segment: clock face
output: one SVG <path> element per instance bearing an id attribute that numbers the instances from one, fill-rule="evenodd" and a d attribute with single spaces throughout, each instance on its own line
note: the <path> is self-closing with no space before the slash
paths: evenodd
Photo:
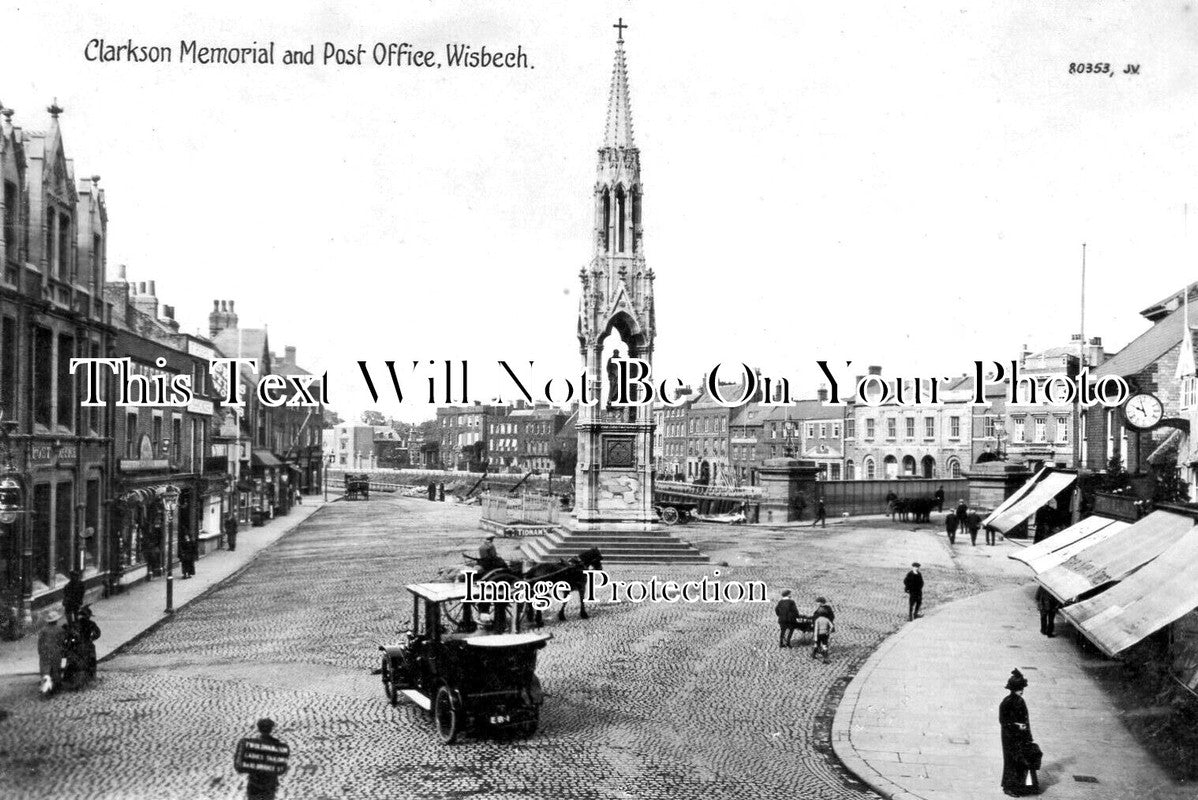
<path id="1" fill-rule="evenodd" d="M 1131 426 L 1142 429 L 1152 428 L 1160 422 L 1163 416 L 1163 406 L 1158 398 L 1150 394 L 1136 394 L 1127 400 L 1124 407 L 1124 415 L 1126 420 Z"/>

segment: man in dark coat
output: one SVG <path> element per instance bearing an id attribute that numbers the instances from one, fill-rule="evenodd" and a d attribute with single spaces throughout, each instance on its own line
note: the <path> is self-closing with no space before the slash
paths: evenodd
<path id="1" fill-rule="evenodd" d="M 887 493 L 885 500 L 887 504 L 888 515 L 893 519 L 895 514 L 896 506 L 898 499 L 897 494 L 892 490 Z"/>
<path id="2" fill-rule="evenodd" d="M 226 536 L 228 544 L 228 550 L 231 552 L 235 551 L 239 524 L 236 514 L 231 512 L 226 516 Z"/>
<path id="3" fill-rule="evenodd" d="M 68 623 L 73 623 L 76 619 L 85 597 L 85 586 L 81 578 L 81 572 L 74 570 L 70 572 L 68 582 L 63 591 L 63 607 Z"/>
<path id="4" fill-rule="evenodd" d="M 1042 586 L 1037 589 L 1035 597 L 1040 615 L 1040 632 L 1050 638 L 1055 637 L 1055 617 L 1060 604 L 1055 597 Z"/>
<path id="5" fill-rule="evenodd" d="M 90 606 L 85 606 L 79 611 L 78 631 L 86 657 L 85 664 L 87 676 L 94 679 L 97 671 L 97 654 L 94 642 L 101 637 L 101 629 L 94 621 Z"/>
<path id="6" fill-rule="evenodd" d="M 278 787 L 279 775 L 287 771 L 288 765 L 284 763 L 281 773 L 276 773 L 253 770 L 239 769 L 238 771 L 248 774 L 247 789 L 247 800 L 274 800 Z M 258 741 L 285 750 L 289 756 L 289 749 L 285 743 L 272 735 L 275 724 L 269 717 L 258 720 L 257 727 L 260 734 L 254 738 Z"/>
<path id="7" fill-rule="evenodd" d="M 776 605 L 775 611 L 780 629 L 779 636 L 779 646 L 783 648 L 790 648 L 793 634 L 798 624 L 799 615 L 796 603 L 791 597 L 791 590 L 782 590 L 781 598 Z"/>
<path id="8" fill-rule="evenodd" d="M 924 585 L 924 579 L 920 572 L 920 562 L 912 562 L 912 568 L 904 578 L 904 588 L 909 598 L 909 621 L 919 617 L 922 603 L 922 596 Z"/>
<path id="9" fill-rule="evenodd" d="M 999 710 L 1003 764 L 1001 787 L 1007 796 L 1020 796 L 1039 793 L 1038 781 L 1034 772 L 1031 772 L 1031 786 L 1028 785 L 1029 770 L 1025 755 L 1028 745 L 1033 741 L 1030 726 L 1028 710 L 1022 694 L 1028 683 L 1019 670 L 1014 669 L 1006 685 L 1010 694 L 1000 703 Z"/>
<path id="10" fill-rule="evenodd" d="M 492 569 L 505 566 L 505 562 L 499 557 L 493 542 L 495 537 L 492 535 L 487 535 L 483 543 L 479 548 L 479 552 L 477 564 L 480 572 L 485 572 Z"/>
<path id="11" fill-rule="evenodd" d="M 981 517 L 977 514 L 973 512 L 968 512 L 966 519 L 966 523 L 971 541 L 971 545 L 976 546 L 976 538 L 982 522 Z"/>
<path id="12" fill-rule="evenodd" d="M 939 486 L 934 494 L 934 497 L 937 504 L 937 508 L 938 512 L 943 512 L 943 506 L 945 495 L 943 488 L 943 486 Z"/>
<path id="13" fill-rule="evenodd" d="M 955 539 L 958 526 L 958 518 L 955 513 L 950 513 L 945 516 L 945 525 L 946 531 L 950 544 L 955 544 Z"/>
<path id="14" fill-rule="evenodd" d="M 195 575 L 195 562 L 198 556 L 198 545 L 194 537 L 188 533 L 184 533 L 180 539 L 179 544 L 179 556 L 181 564 L 181 575 L 184 580 Z"/>
<path id="15" fill-rule="evenodd" d="M 826 528 L 826 511 L 825 502 L 822 496 L 816 500 L 816 508 L 815 519 L 812 524 L 812 528 L 818 523 L 821 527 Z"/>

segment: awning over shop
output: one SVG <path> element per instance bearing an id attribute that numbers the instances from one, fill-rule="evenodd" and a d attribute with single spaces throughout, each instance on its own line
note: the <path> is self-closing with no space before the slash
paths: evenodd
<path id="1" fill-rule="evenodd" d="M 131 505 L 144 504 L 154 502 L 157 498 L 155 491 L 151 488 L 137 488 L 125 492 L 117 498 L 118 502 Z"/>
<path id="2" fill-rule="evenodd" d="M 1175 543 L 1194 526 L 1194 520 L 1186 516 L 1163 510 L 1159 510 L 1078 553 L 1063 563 L 1038 575 L 1039 582 L 1060 601 L 1067 604 L 1086 593 L 1110 583 L 1121 580 L 1155 559 Z"/>
<path id="3" fill-rule="evenodd" d="M 282 462 L 270 451 L 265 449 L 254 449 L 252 452 L 252 466 L 259 467 L 278 467 L 282 466 Z"/>
<path id="4" fill-rule="evenodd" d="M 1002 504 L 983 521 L 983 525 L 1005 533 L 1026 520 L 1058 494 L 1070 486 L 1076 479 L 1076 474 L 1049 471 L 1044 468 L 1029 480 L 1030 487 L 1026 485 L 1018 492 Z"/>
<path id="5" fill-rule="evenodd" d="M 242 492 L 252 492 L 256 489 L 252 481 L 243 479 L 237 482 L 237 489 Z"/>
<path id="6" fill-rule="evenodd" d="M 1038 574 L 1067 561 L 1083 550 L 1112 536 L 1130 525 L 1129 523 L 1097 515 L 1093 515 L 1068 528 L 1064 529 L 1033 545 L 1010 554 L 1009 558 L 1023 562 Z"/>
<path id="7" fill-rule="evenodd" d="M 1183 517 L 1191 526 L 1154 560 L 1110 589 L 1094 597 L 1063 609 L 1063 613 L 1095 644 L 1109 656 L 1114 656 L 1198 607 L 1198 529 L 1188 517 Z"/>

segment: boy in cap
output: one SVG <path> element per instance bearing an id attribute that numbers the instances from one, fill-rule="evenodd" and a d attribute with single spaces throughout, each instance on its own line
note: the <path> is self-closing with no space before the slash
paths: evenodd
<path id="1" fill-rule="evenodd" d="M 912 568 L 904 578 L 904 588 L 909 597 L 909 621 L 919 617 L 922 603 L 922 593 L 924 585 L 924 580 L 920 572 L 920 562 L 912 562 Z"/>
<path id="2" fill-rule="evenodd" d="M 779 636 L 779 647 L 784 648 L 790 648 L 793 634 L 798 624 L 799 615 L 796 603 L 791 597 L 791 590 L 783 590 L 779 601 L 776 606 L 775 611 L 780 629 Z"/>
<path id="3" fill-rule="evenodd" d="M 279 776 L 287 771 L 288 767 L 286 760 L 290 755 L 288 746 L 283 742 L 272 735 L 275 724 L 270 718 L 262 718 L 256 723 L 259 735 L 249 741 L 263 743 L 279 754 L 282 760 L 281 769 L 277 772 L 245 768 L 237 765 L 237 771 L 248 774 L 247 789 L 247 800 L 274 800 L 277 791 Z"/>

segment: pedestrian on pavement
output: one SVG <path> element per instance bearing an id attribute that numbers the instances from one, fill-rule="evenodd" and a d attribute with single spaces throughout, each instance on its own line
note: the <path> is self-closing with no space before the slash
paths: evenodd
<path id="1" fill-rule="evenodd" d="M 86 654 L 85 665 L 87 676 L 92 679 L 96 678 L 97 668 L 97 655 L 95 643 L 101 636 L 101 630 L 93 619 L 93 613 L 89 605 L 80 609 L 78 626 L 80 637 Z"/>
<path id="2" fill-rule="evenodd" d="M 958 518 L 954 513 L 945 514 L 945 525 L 946 531 L 950 545 L 955 544 L 955 539 L 958 526 Z"/>
<path id="3" fill-rule="evenodd" d="M 226 517 L 226 536 L 228 544 L 228 550 L 231 552 L 235 551 L 239 524 L 235 513 L 230 512 Z"/>
<path id="4" fill-rule="evenodd" d="M 63 590 L 63 608 L 67 622 L 74 623 L 80 609 L 83 605 L 86 590 L 81 573 L 77 570 L 72 570 L 69 574 L 69 579 Z"/>
<path id="5" fill-rule="evenodd" d="M 904 587 L 909 599 L 909 621 L 919 617 L 922 603 L 922 596 L 924 585 L 924 579 L 920 571 L 920 562 L 912 562 L 912 568 L 904 578 Z"/>
<path id="6" fill-rule="evenodd" d="M 829 652 L 830 634 L 835 630 L 833 621 L 826 616 L 822 615 L 813 619 L 813 628 L 815 644 L 812 653 L 812 658 L 818 658 L 821 654 L 825 664 L 829 662 Z"/>
<path id="7" fill-rule="evenodd" d="M 938 513 L 942 513 L 945 495 L 945 493 L 942 485 L 939 485 L 934 495 L 934 497 L 937 503 L 937 507 Z"/>
<path id="8" fill-rule="evenodd" d="M 968 507 L 965 500 L 960 499 L 956 509 L 956 515 L 958 519 L 958 527 L 964 527 L 968 512 Z"/>
<path id="9" fill-rule="evenodd" d="M 816 502 L 816 512 L 815 519 L 812 524 L 812 528 L 818 523 L 822 528 L 826 528 L 826 510 L 824 498 L 821 495 Z"/>
<path id="10" fill-rule="evenodd" d="M 978 532 L 981 526 L 981 517 L 974 512 L 969 512 L 966 518 L 966 525 L 968 529 L 972 546 L 976 546 L 976 540 Z"/>
<path id="11" fill-rule="evenodd" d="M 182 579 L 187 579 L 195 575 L 195 562 L 198 556 L 198 545 L 195 538 L 189 533 L 183 533 L 180 539 L 179 546 L 179 554 L 181 565 L 181 575 Z"/>
<path id="12" fill-rule="evenodd" d="M 46 623 L 40 632 L 38 639 L 39 673 L 41 677 L 40 691 L 44 697 L 60 687 L 62 677 L 62 665 L 66 643 L 67 633 L 64 626 L 59 624 L 62 617 L 57 611 L 52 611 L 47 617 Z"/>
<path id="13" fill-rule="evenodd" d="M 1040 633 L 1050 638 L 1055 637 L 1055 617 L 1060 605 L 1059 601 L 1041 585 L 1035 594 L 1035 598 L 1040 614 Z"/>
<path id="14" fill-rule="evenodd" d="M 987 545 L 992 546 L 996 544 L 997 530 L 992 526 L 986 525 L 985 528 Z"/>
<path id="15" fill-rule="evenodd" d="M 791 595 L 791 590 L 782 590 L 781 598 L 776 605 L 775 610 L 779 626 L 779 648 L 791 648 L 791 640 L 798 625 L 799 617 L 797 606 Z"/>
<path id="16" fill-rule="evenodd" d="M 295 505 L 303 505 L 302 494 L 298 487 L 295 490 Z"/>
<path id="17" fill-rule="evenodd" d="M 885 498 L 887 505 L 887 512 L 892 520 L 894 517 L 898 496 L 892 489 L 887 494 Z"/>
<path id="18" fill-rule="evenodd" d="M 445 486 L 443 482 L 438 484 L 438 501 L 443 502 L 445 501 Z"/>
<path id="19" fill-rule="evenodd" d="M 1006 685 L 1009 695 L 1000 703 L 999 710 L 1003 764 L 1001 787 L 1007 796 L 1020 796 L 1039 793 L 1039 787 L 1035 772 L 1029 769 L 1026 758 L 1027 752 L 1033 741 L 1027 706 L 1021 694 L 1029 683 L 1018 669 L 1014 669 Z"/>
<path id="20" fill-rule="evenodd" d="M 237 771 L 248 775 L 246 800 L 274 800 L 278 788 L 279 776 L 287 771 L 289 766 L 286 762 L 290 754 L 289 748 L 286 743 L 272 735 L 276 724 L 270 718 L 264 718 L 257 721 L 258 736 L 248 740 L 266 745 L 273 751 L 281 754 L 281 769 L 277 772 L 249 769 L 238 764 L 234 765 Z"/>
<path id="21" fill-rule="evenodd" d="M 427 493 L 429 501 L 436 501 L 436 483 L 430 482 L 427 487 Z"/>

